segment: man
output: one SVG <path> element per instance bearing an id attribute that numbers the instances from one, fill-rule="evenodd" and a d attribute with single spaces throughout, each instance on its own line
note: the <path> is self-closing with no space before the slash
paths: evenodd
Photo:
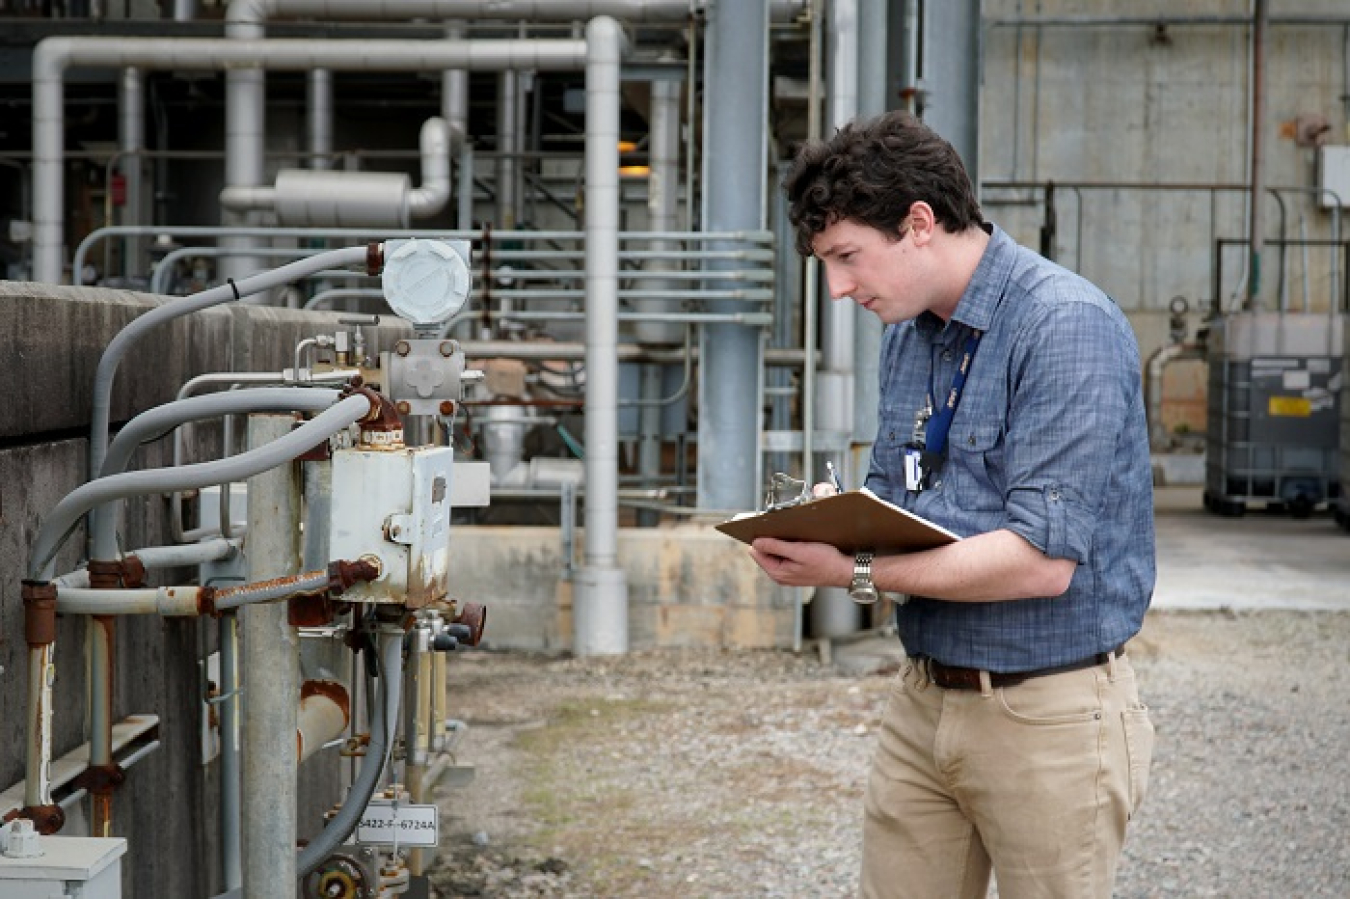
<path id="1" fill-rule="evenodd" d="M 907 658 L 886 710 L 866 790 L 861 893 L 864 897 L 984 898 L 992 869 L 1002 897 L 1109 897 L 1128 821 L 1144 796 L 1154 735 L 1123 645 L 1141 626 L 1155 580 L 1151 475 L 1137 342 L 1120 309 L 1095 286 L 1022 247 L 982 218 L 969 177 L 952 147 L 918 120 L 893 113 L 842 128 L 831 140 L 804 147 L 784 182 L 799 251 L 820 259 L 834 299 L 850 298 L 883 320 L 880 425 L 866 482 L 873 492 L 964 537 L 949 546 L 905 555 L 849 557 L 827 544 L 757 539 L 751 555 L 776 582 L 789 586 L 846 586 L 860 599 L 883 591 L 904 595 L 895 618 Z"/>

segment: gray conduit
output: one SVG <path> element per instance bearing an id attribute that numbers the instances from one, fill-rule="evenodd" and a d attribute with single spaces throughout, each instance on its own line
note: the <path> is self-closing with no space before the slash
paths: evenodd
<path id="1" fill-rule="evenodd" d="M 338 249 L 302 259 L 231 285 L 227 284 L 168 302 L 138 317 L 121 330 L 106 346 L 96 371 L 91 414 L 90 453 L 90 477 L 97 477 L 102 468 L 108 442 L 112 384 L 121 359 L 141 337 L 157 326 L 178 317 L 228 302 L 257 291 L 280 285 L 330 267 L 339 267 L 365 262 L 368 249 L 362 246 Z"/>
<path id="2" fill-rule="evenodd" d="M 362 395 L 345 399 L 297 429 L 267 445 L 227 459 L 172 468 L 124 473 L 89 482 L 63 498 L 44 521 L 34 542 L 28 570 L 30 580 L 50 581 L 52 559 L 84 514 L 98 505 L 136 495 L 197 488 L 225 482 L 242 480 L 287 462 L 371 412 L 370 401 Z"/>
<path id="3" fill-rule="evenodd" d="M 211 394 L 173 401 L 143 412 L 121 429 L 109 448 L 100 472 L 101 479 L 123 472 L 133 453 L 143 443 L 163 435 L 187 422 L 224 415 L 257 412 L 320 412 L 332 406 L 341 395 L 337 390 L 310 388 L 258 388 L 250 390 Z M 91 517 L 92 544 L 91 559 L 112 560 L 119 556 L 116 538 L 117 506 L 108 504 L 96 509 Z"/>
<path id="4" fill-rule="evenodd" d="M 352 833 L 365 810 L 377 786 L 396 733 L 401 695 L 403 633 L 380 634 L 379 665 L 379 678 L 381 682 L 380 700 L 374 704 L 370 725 L 370 739 L 362 765 L 342 806 L 320 834 L 311 840 L 300 852 L 297 859 L 297 874 L 300 879 L 309 874 Z"/>

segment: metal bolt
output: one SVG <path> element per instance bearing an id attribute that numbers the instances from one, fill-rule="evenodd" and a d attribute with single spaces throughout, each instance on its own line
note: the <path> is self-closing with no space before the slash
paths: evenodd
<path id="1" fill-rule="evenodd" d="M 454 401 L 444 400 L 439 405 L 440 414 L 448 416 L 453 415 L 455 411 L 455 405 Z"/>
<path id="2" fill-rule="evenodd" d="M 406 401 L 399 401 L 396 405 L 397 411 L 401 414 L 405 415 L 410 413 L 410 404 Z"/>
<path id="3" fill-rule="evenodd" d="M 449 357 L 453 356 L 456 347 L 453 341 L 442 341 L 439 346 L 441 354 L 445 357 Z"/>
<path id="4" fill-rule="evenodd" d="M 411 350 L 410 344 L 407 341 L 401 340 L 396 344 L 395 349 L 396 353 L 401 356 L 408 356 Z"/>

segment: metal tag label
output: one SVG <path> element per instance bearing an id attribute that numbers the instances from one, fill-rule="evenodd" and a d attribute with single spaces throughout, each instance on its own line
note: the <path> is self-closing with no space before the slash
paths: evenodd
<path id="1" fill-rule="evenodd" d="M 436 847 L 439 842 L 439 820 L 438 807 L 434 805 L 402 804 L 397 805 L 373 803 L 367 807 L 357 828 L 356 839 L 358 843 L 370 845 L 392 845 L 422 847 Z"/>

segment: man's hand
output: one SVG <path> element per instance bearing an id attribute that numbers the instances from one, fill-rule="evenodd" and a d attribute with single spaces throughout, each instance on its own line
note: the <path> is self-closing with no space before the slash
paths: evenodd
<path id="1" fill-rule="evenodd" d="M 750 552 L 753 559 L 775 582 L 783 586 L 804 587 L 848 587 L 852 580 L 854 560 L 829 544 L 808 542 L 786 541 L 762 536 L 754 541 Z"/>

